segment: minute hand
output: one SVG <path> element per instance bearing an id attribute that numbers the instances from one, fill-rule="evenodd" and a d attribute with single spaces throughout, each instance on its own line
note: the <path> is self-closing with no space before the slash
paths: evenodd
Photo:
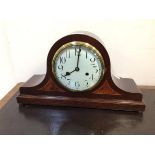
<path id="1" fill-rule="evenodd" d="M 79 60 L 81 49 L 80 49 L 78 53 L 77 63 L 77 67 L 75 68 L 79 68 Z"/>

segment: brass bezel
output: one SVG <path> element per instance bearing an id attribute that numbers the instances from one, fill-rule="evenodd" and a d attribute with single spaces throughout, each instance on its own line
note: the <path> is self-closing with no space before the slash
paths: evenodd
<path id="1" fill-rule="evenodd" d="M 86 92 L 91 90 L 98 86 L 101 81 L 102 80 L 106 70 L 104 60 L 101 54 L 100 53 L 95 47 L 88 43 L 80 41 L 71 41 L 73 42 L 69 42 L 61 46 L 55 53 L 52 60 L 52 72 L 56 80 L 61 86 L 67 90 L 71 91 L 72 92 Z M 101 64 L 102 72 L 101 70 L 101 75 L 99 79 L 96 84 L 91 87 L 87 88 L 89 89 L 81 90 L 74 90 L 69 88 L 61 83 L 58 79 L 55 72 L 55 62 L 57 61 L 55 61 L 57 57 L 65 48 L 66 48 L 71 46 L 83 46 L 90 49 L 90 50 L 95 51 L 95 52 L 99 59 Z"/>

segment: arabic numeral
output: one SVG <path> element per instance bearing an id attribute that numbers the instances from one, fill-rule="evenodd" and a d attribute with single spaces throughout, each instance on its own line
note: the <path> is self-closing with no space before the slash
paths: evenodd
<path id="1" fill-rule="evenodd" d="M 63 67 L 64 66 L 60 65 L 58 67 L 59 70 L 63 71 Z"/>
<path id="2" fill-rule="evenodd" d="M 71 81 L 71 79 L 67 79 L 67 85 L 70 85 Z"/>
<path id="3" fill-rule="evenodd" d="M 80 83 L 79 82 L 75 82 L 75 87 L 78 89 L 80 87 Z"/>
<path id="4" fill-rule="evenodd" d="M 80 47 L 75 47 L 75 56 L 78 55 L 80 55 L 81 49 Z"/>
<path id="5" fill-rule="evenodd" d="M 70 58 L 70 51 L 68 49 L 66 52 L 66 58 Z"/>
<path id="6" fill-rule="evenodd" d="M 87 88 L 89 85 L 88 80 L 83 81 L 85 82 Z"/>
<path id="7" fill-rule="evenodd" d="M 64 64 L 66 63 L 66 58 L 64 57 L 60 57 L 60 65 L 61 63 Z"/>
<path id="8" fill-rule="evenodd" d="M 94 58 L 90 58 L 91 63 L 92 62 L 95 62 L 96 60 L 95 56 Z"/>

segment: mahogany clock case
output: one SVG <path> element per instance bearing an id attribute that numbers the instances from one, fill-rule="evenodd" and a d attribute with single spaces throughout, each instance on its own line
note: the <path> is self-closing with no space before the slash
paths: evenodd
<path id="1" fill-rule="evenodd" d="M 52 47 L 49 52 L 47 59 L 47 71 L 45 75 L 35 75 L 26 82 L 20 89 L 20 94 L 17 98 L 17 100 L 21 105 L 26 104 L 46 105 L 59 106 L 64 106 L 79 107 L 92 108 L 111 109 L 115 110 L 138 111 L 144 111 L 145 105 L 142 100 L 143 97 L 141 92 L 138 88 L 135 83 L 132 79 L 122 78 L 117 78 L 111 75 L 111 68 L 110 59 L 108 53 L 103 45 L 95 38 L 91 36 L 83 34 L 73 34 L 64 37 L 57 41 Z M 105 72 L 103 78 L 99 84 L 93 89 L 88 91 L 82 92 L 74 92 L 67 90 L 61 85 L 57 81 L 52 71 L 52 62 L 55 52 L 62 46 L 67 43 L 71 42 L 75 42 L 79 41 L 88 43 L 97 49 L 103 57 L 105 66 Z"/>

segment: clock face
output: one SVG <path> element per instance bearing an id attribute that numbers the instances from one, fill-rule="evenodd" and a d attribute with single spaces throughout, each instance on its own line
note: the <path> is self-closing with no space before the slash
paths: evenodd
<path id="1" fill-rule="evenodd" d="M 77 42 L 71 42 L 64 45 L 57 50 L 53 58 L 52 63 L 52 68 L 54 75 L 56 79 L 62 86 L 71 91 L 85 91 L 90 90 L 94 88 L 99 84 L 103 77 L 104 73 L 104 62 L 102 57 L 98 50 L 90 44 L 83 42 L 75 41 Z"/>

